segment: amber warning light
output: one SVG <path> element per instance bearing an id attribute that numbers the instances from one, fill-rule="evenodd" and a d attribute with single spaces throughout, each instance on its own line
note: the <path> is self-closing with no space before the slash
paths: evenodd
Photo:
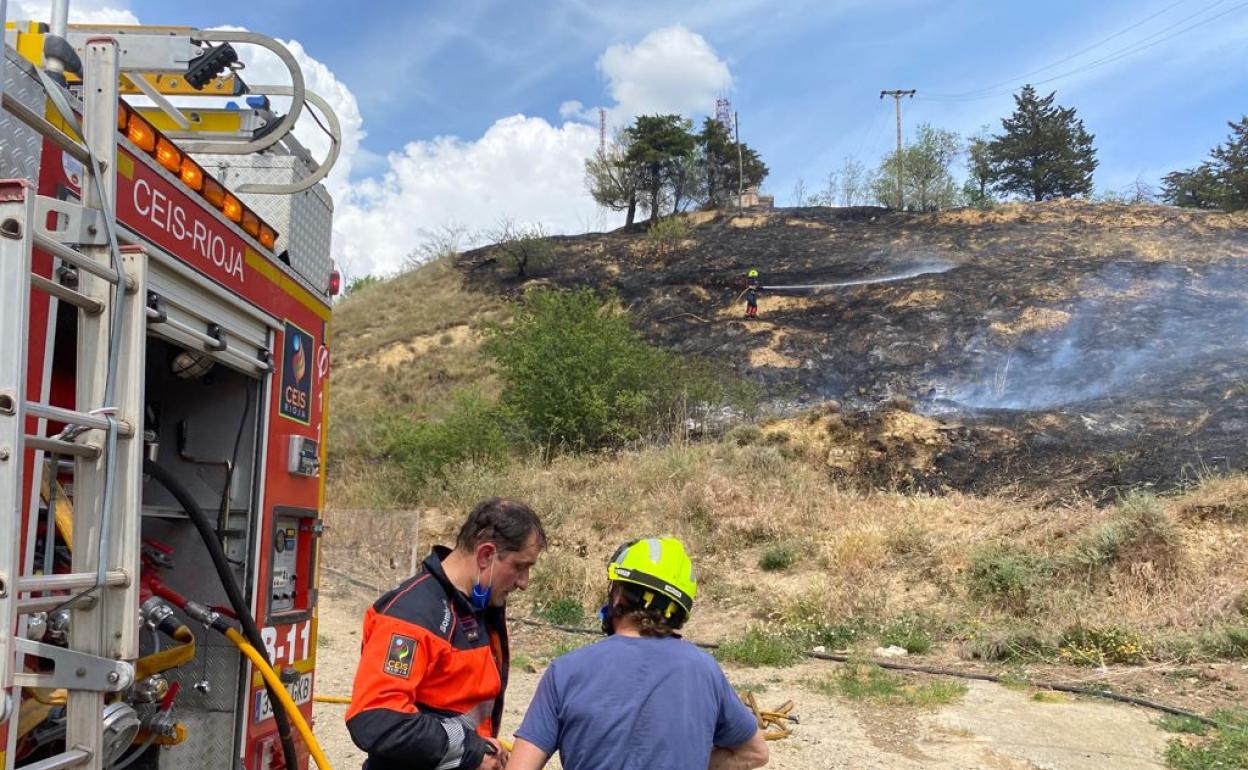
<path id="1" fill-rule="evenodd" d="M 275 251 L 277 232 L 208 174 L 170 140 L 162 135 L 145 118 L 124 104 L 119 105 L 118 118 L 118 129 L 136 147 L 155 159 L 159 165 L 175 176 L 188 188 L 196 192 L 213 207 L 220 211 L 229 220 L 240 225 L 247 234 L 254 238 L 268 251 Z"/>

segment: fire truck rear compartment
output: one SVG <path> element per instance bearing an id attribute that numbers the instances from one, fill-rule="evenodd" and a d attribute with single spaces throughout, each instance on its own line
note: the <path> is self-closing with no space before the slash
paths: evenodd
<path id="1" fill-rule="evenodd" d="M 187 489 L 215 527 L 238 584 L 250 600 L 253 575 L 249 566 L 254 543 L 258 422 L 262 382 L 156 336 L 148 336 L 145 437 L 149 458 L 171 473 Z M 236 647 L 219 635 L 181 616 L 197 633 L 196 660 L 167 673 L 170 683 L 180 685 L 174 713 L 188 729 L 185 743 L 159 753 L 159 767 L 176 770 L 215 766 L 204 761 L 214 757 L 216 767 L 234 767 L 242 700 L 250 689 L 242 680 L 242 659 Z M 172 566 L 160 570 L 160 578 L 168 587 L 187 598 L 212 606 L 228 606 L 228 599 L 200 537 L 177 502 L 165 487 L 147 478 L 143 490 L 143 537 L 149 550 L 158 544 L 170 550 L 167 557 Z"/>

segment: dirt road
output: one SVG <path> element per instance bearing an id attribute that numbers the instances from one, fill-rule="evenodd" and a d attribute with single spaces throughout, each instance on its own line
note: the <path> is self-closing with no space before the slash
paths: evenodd
<path id="1" fill-rule="evenodd" d="M 1167 736 L 1152 725 L 1153 714 L 1133 707 L 1083 700 L 1036 701 L 1030 693 L 974 681 L 960 702 L 934 710 L 900 707 L 869 706 L 830 697 L 809 689 L 809 684 L 829 677 L 834 665 L 814 661 L 786 669 L 728 669 L 729 678 L 739 687 L 754 689 L 765 706 L 792 698 L 802 721 L 791 738 L 773 743 L 771 767 L 780 770 L 824 770 L 832 768 L 907 770 L 914 768 L 968 770 L 1159 770 Z M 349 694 L 359 643 L 359 621 L 374 595 L 327 575 L 321 593 L 317 693 Z M 571 642 L 518 624 L 514 626 L 513 672 L 503 733 L 508 734 L 517 727 L 549 655 Z M 314 713 L 317 733 L 335 769 L 359 768 L 364 756 L 350 741 L 342 719 L 345 705 L 317 704 Z"/>

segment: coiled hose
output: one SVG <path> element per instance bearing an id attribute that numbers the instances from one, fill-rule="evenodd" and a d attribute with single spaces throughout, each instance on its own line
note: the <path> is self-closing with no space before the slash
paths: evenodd
<path id="1" fill-rule="evenodd" d="M 267 664 L 267 659 L 261 651 L 265 648 L 260 632 L 232 573 L 227 559 L 212 527 L 203 511 L 185 486 L 168 471 L 150 460 L 144 460 L 144 471 L 169 492 L 181 506 L 197 530 L 209 554 L 232 608 L 236 614 L 247 640 Z M 290 721 L 285 711 L 274 708 L 273 713 L 283 751 L 286 769 L 293 770 L 298 767 L 297 755 L 291 733 Z M 288 696 L 284 686 L 279 685 L 275 688 L 266 678 L 265 682 L 271 702 L 280 703 L 282 696 Z"/>

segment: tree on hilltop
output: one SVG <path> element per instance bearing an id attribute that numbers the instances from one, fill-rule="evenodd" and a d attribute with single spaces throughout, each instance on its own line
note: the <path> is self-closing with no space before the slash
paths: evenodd
<path id="1" fill-rule="evenodd" d="M 1002 120 L 1003 133 L 993 136 L 988 146 L 993 186 L 1000 193 L 1020 195 L 1036 201 L 1091 194 L 1093 187 L 1093 173 L 1098 163 L 1092 134 L 1088 133 L 1073 109 L 1054 104 L 1055 92 L 1040 98 L 1032 86 L 1028 85 L 1015 97 L 1016 107 L 1012 115 Z"/>
<path id="2" fill-rule="evenodd" d="M 626 158 L 628 162 L 634 164 L 639 174 L 639 189 L 648 193 L 651 224 L 658 219 L 665 189 L 670 189 L 679 178 L 685 167 L 684 163 L 694 151 L 696 138 L 690 133 L 691 123 L 680 115 L 639 116 L 633 125 L 624 130 L 630 140 Z"/>
<path id="3" fill-rule="evenodd" d="M 1232 132 L 1225 143 L 1217 146 L 1210 153 L 1210 159 L 1193 169 L 1172 172 L 1163 178 L 1162 199 L 1169 204 L 1178 206 L 1232 211 L 1248 209 L 1248 116 L 1244 116 L 1240 121 L 1227 123 Z"/>

